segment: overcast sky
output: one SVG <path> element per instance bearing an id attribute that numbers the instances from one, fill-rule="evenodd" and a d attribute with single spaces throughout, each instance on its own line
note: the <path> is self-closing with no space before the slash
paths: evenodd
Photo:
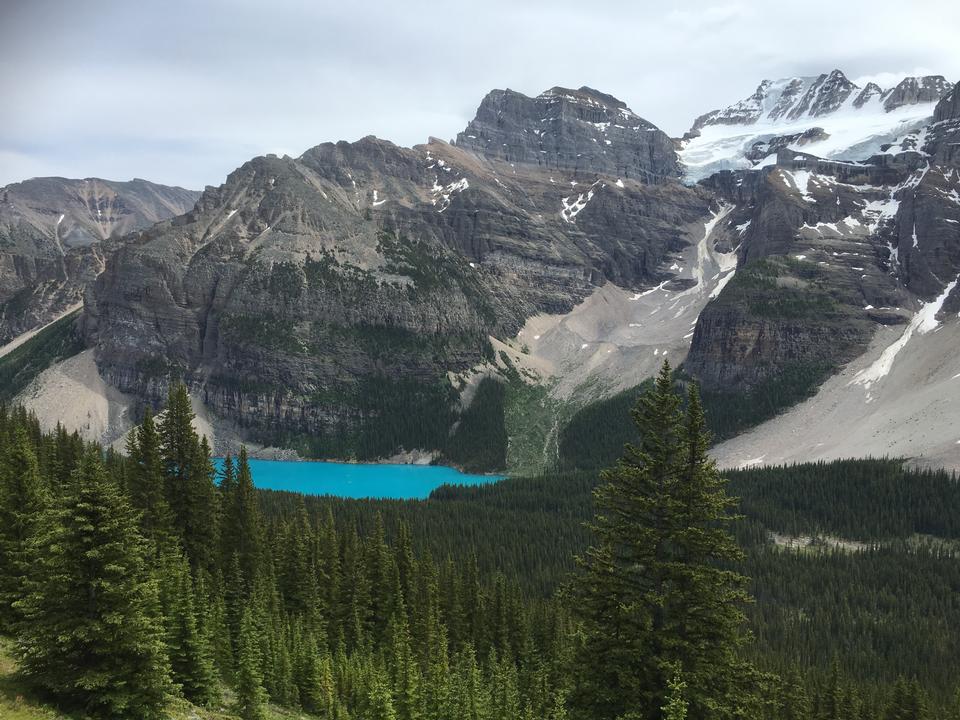
<path id="1" fill-rule="evenodd" d="M 488 89 L 508 87 L 533 95 L 555 85 L 589 85 L 623 99 L 631 108 L 672 135 L 683 134 L 697 115 L 749 95 L 761 79 L 819 73 L 840 67 L 855 82 L 874 78 L 887 87 L 906 74 L 938 73 L 960 81 L 960 1 L 803 0 L 798 2 L 621 2 L 482 0 L 472 2 L 231 0 L 0 0 L 0 185 L 34 176 L 103 177 L 120 180 L 138 177 L 197 189 L 222 182 L 227 173 L 254 155 L 272 152 L 297 155 L 320 142 L 376 135 L 407 146 L 423 142 L 431 135 L 449 140 L 464 126 Z"/>

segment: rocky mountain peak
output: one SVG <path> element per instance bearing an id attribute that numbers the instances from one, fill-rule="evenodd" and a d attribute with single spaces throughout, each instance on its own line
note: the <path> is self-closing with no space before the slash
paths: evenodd
<path id="1" fill-rule="evenodd" d="M 853 92 L 860 89 L 846 77 L 842 71 L 835 69 L 828 74 L 822 74 L 812 83 L 796 106 L 792 108 L 788 114 L 789 119 L 793 119 L 808 115 L 812 117 L 819 117 L 833 112 L 840 108 Z"/>
<path id="2" fill-rule="evenodd" d="M 960 119 L 960 90 L 958 90 L 960 84 L 952 86 L 952 89 L 941 98 L 936 107 L 934 113 L 934 121 L 937 122 L 954 119 Z"/>
<path id="3" fill-rule="evenodd" d="M 952 89 L 952 85 L 941 75 L 931 75 L 933 76 L 911 77 L 905 78 L 894 88 L 889 91 L 884 100 L 884 109 L 889 112 L 905 105 L 936 102 Z"/>
<path id="4" fill-rule="evenodd" d="M 858 109 L 862 107 L 876 97 L 880 97 L 884 94 L 884 90 L 880 86 L 873 82 L 868 82 L 860 92 L 854 101 L 854 107 Z"/>
<path id="5" fill-rule="evenodd" d="M 584 177 L 602 175 L 657 183 L 680 176 L 677 158 L 671 139 L 654 125 L 636 115 L 620 99 L 588 87 L 575 90 L 556 86 L 533 98 L 512 90 L 493 90 L 483 99 L 475 117 L 457 137 L 454 144 L 489 159 L 542 167 Z"/>
<path id="6" fill-rule="evenodd" d="M 577 90 L 556 86 L 540 94 L 538 98 L 553 101 L 557 100 L 590 105 L 599 105 L 618 110 L 627 108 L 625 103 L 613 96 L 583 85 Z"/>
<path id="7" fill-rule="evenodd" d="M 842 109 L 865 110 L 875 101 L 882 101 L 882 110 L 888 112 L 907 105 L 917 105 L 936 102 L 953 86 L 940 75 L 904 78 L 896 87 L 885 90 L 872 81 L 861 88 L 847 78 L 840 69 L 814 77 L 799 77 L 762 81 L 752 95 L 724 109 L 713 111 L 698 117 L 685 139 L 697 137 L 703 128 L 710 125 L 746 125 L 794 122 L 830 115 Z"/>

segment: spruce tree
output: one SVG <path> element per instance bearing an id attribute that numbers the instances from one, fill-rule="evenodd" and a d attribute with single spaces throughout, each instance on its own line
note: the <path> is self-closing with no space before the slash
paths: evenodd
<path id="1" fill-rule="evenodd" d="M 99 718 L 161 718 L 170 684 L 159 619 L 152 614 L 156 604 L 156 590 L 145 567 L 145 543 L 137 528 L 137 516 L 118 489 L 107 477 L 97 453 L 90 451 L 83 458 L 65 497 L 42 517 L 35 545 L 35 558 L 27 596 L 16 604 L 24 615 L 19 627 L 17 651 L 23 675 L 56 699 L 61 706 Z"/>
<path id="2" fill-rule="evenodd" d="M 30 542 L 48 495 L 40 474 L 37 457 L 25 431 L 19 427 L 15 433 L 12 444 L 5 454 L 5 461 L 0 467 L 0 629 L 11 629 L 19 616 L 13 604 L 22 598 L 25 591 L 25 581 L 31 564 L 30 551 Z"/>
<path id="3" fill-rule="evenodd" d="M 267 554 L 263 524 L 258 500 L 248 462 L 246 448 L 242 447 L 236 463 L 236 483 L 233 493 L 233 501 L 231 507 L 226 510 L 226 522 L 232 537 L 226 538 L 236 555 L 241 577 L 248 588 L 250 588 Z"/>
<path id="4" fill-rule="evenodd" d="M 190 484 L 192 464 L 196 457 L 198 438 L 192 426 L 194 415 L 186 386 L 180 382 L 170 385 L 168 399 L 159 428 L 162 458 L 165 472 L 167 500 L 173 514 L 174 526 L 182 538 L 187 530 L 191 499 Z"/>
<path id="5" fill-rule="evenodd" d="M 238 711 L 242 720 L 264 720 L 267 695 L 263 685 L 262 659 L 260 640 L 257 636 L 252 614 L 249 609 L 244 609 L 241 618 L 237 655 L 237 685 L 236 690 Z"/>
<path id="6" fill-rule="evenodd" d="M 685 697 L 686 685 L 679 670 L 677 670 L 668 682 L 668 691 L 666 702 L 662 708 L 662 715 L 664 720 L 686 720 L 688 708 L 688 703 Z"/>
<path id="7" fill-rule="evenodd" d="M 215 699 L 217 682 L 212 659 L 212 649 L 198 627 L 195 593 L 188 563 L 180 554 L 165 557 L 161 566 L 162 579 L 161 583 L 165 590 L 162 604 L 166 623 L 166 646 L 174 682 L 180 685 L 185 698 L 197 704 L 208 705 Z"/>
<path id="8" fill-rule="evenodd" d="M 626 716 L 660 720 L 670 692 L 670 682 L 679 669 L 687 686 L 688 715 L 692 720 L 732 718 L 740 712 L 752 693 L 750 668 L 739 659 L 737 651 L 743 640 L 744 577 L 722 567 L 740 558 L 740 553 L 728 531 L 732 501 L 726 496 L 723 481 L 706 455 L 708 443 L 696 391 L 690 393 L 686 415 L 681 412 L 669 365 L 665 363 L 652 389 L 642 396 L 633 414 L 640 436 L 639 446 L 628 445 L 619 464 L 603 473 L 601 486 L 596 490 L 595 543 L 580 561 L 583 570 L 571 588 L 574 610 L 583 618 L 585 636 L 577 663 L 591 672 L 578 674 L 571 700 L 580 717 L 603 720 Z"/>
<path id="9" fill-rule="evenodd" d="M 160 439 L 149 406 L 145 411 L 141 425 L 130 432 L 127 449 L 132 465 L 128 481 L 131 502 L 141 513 L 141 528 L 144 536 L 159 548 L 170 540 L 172 529 L 172 517 L 166 494 L 164 469 Z"/>

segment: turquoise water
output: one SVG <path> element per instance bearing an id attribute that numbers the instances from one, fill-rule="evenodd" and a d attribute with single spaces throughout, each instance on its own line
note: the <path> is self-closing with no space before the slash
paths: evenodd
<path id="1" fill-rule="evenodd" d="M 449 467 L 433 465 L 377 464 L 360 464 L 325 462 L 304 462 L 249 459 L 254 485 L 259 488 L 289 491 L 315 495 L 331 495 L 349 498 L 376 498 L 419 499 L 426 498 L 433 489 L 444 484 L 476 485 L 498 481 L 503 476 L 466 474 Z M 220 458 L 215 460 L 218 471 L 223 466 Z"/>

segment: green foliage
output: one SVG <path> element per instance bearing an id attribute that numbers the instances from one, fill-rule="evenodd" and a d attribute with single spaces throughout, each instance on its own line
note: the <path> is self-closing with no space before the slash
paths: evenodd
<path id="1" fill-rule="evenodd" d="M 718 301 L 728 305 L 732 304 L 741 305 L 754 317 L 781 320 L 825 320 L 840 317 L 843 313 L 842 307 L 831 295 L 826 284 L 816 268 L 809 263 L 790 261 L 782 264 L 769 259 L 752 262 L 740 269 L 727 285 L 722 296 Z M 800 282 L 790 281 L 789 274 L 795 274 L 802 278 Z"/>
<path id="2" fill-rule="evenodd" d="M 208 705 L 213 702 L 217 686 L 211 650 L 198 625 L 193 582 L 187 560 L 180 553 L 167 552 L 160 560 L 159 568 L 161 609 L 166 627 L 165 641 L 173 682 L 179 686 L 185 698 L 197 704 Z"/>
<path id="3" fill-rule="evenodd" d="M 35 544 L 35 565 L 29 576 L 27 593 L 16 605 L 24 617 L 18 625 L 18 655 L 23 675 L 66 708 L 81 711 L 95 718 L 161 718 L 169 687 L 167 663 L 155 608 L 155 588 L 150 581 L 134 513 L 116 485 L 108 477 L 98 457 L 90 453 L 85 456 L 64 496 L 41 518 Z"/>
<path id="4" fill-rule="evenodd" d="M 250 610 L 244 609 L 241 618 L 238 643 L 237 702 L 238 713 L 242 720 L 265 720 L 265 707 L 268 697 L 264 688 L 261 668 L 262 659 Z"/>
<path id="5" fill-rule="evenodd" d="M 601 468 L 612 464 L 621 456 L 625 445 L 638 441 L 636 425 L 630 421 L 630 412 L 635 407 L 638 397 L 653 386 L 652 379 L 636 387 L 618 393 L 610 397 L 589 404 L 575 413 L 561 431 L 558 446 L 560 467 L 567 469 L 584 469 Z"/>
<path id="6" fill-rule="evenodd" d="M 470 406 L 461 415 L 454 431 L 444 448 L 444 459 L 471 472 L 501 470 L 505 468 L 508 441 L 504 420 L 504 406 L 506 391 L 504 384 L 492 378 L 485 378 L 480 381 Z"/>
<path id="7" fill-rule="evenodd" d="M 637 446 L 628 445 L 619 464 L 603 472 L 595 496 L 594 543 L 580 560 L 582 570 L 570 588 L 572 607 L 583 620 L 584 641 L 578 651 L 577 664 L 593 671 L 575 676 L 572 703 L 579 717 L 601 720 L 628 717 L 657 719 L 675 691 L 670 685 L 679 668 L 687 685 L 685 698 L 693 718 L 737 718 L 755 690 L 751 685 L 752 671 L 738 654 L 744 641 L 746 578 L 722 566 L 740 560 L 742 556 L 729 530 L 734 502 L 725 494 L 725 482 L 706 455 L 707 441 L 702 410 L 696 393 L 692 390 L 683 416 L 669 367 L 665 362 L 653 388 L 642 396 L 633 414 L 641 439 Z"/>
<path id="8" fill-rule="evenodd" d="M 194 415 L 186 386 L 176 382 L 170 388 L 167 407 L 159 426 L 160 451 L 165 473 L 166 502 L 171 511 L 174 529 L 179 536 L 192 567 L 210 570 L 213 566 L 218 544 L 218 522 L 216 490 L 209 446 L 206 439 L 198 437 L 192 426 Z"/>
<path id="9" fill-rule="evenodd" d="M 27 437 L 25 429 L 21 427 L 15 430 L 12 444 L 5 456 L 0 471 L 0 628 L 9 629 L 21 618 L 14 604 L 25 593 L 25 579 L 33 561 L 30 544 L 42 511 L 47 503 L 47 492 L 40 475 L 36 454 Z"/>
<path id="10" fill-rule="evenodd" d="M 727 471 L 732 490 L 743 497 L 741 508 L 747 515 L 780 532 L 792 535 L 812 535 L 833 533 L 845 538 L 864 540 L 906 539 L 918 534 L 947 539 L 960 539 L 960 483 L 954 475 L 941 470 L 905 470 L 901 460 L 846 460 L 833 462 Z"/>
<path id="11" fill-rule="evenodd" d="M 706 391 L 702 393 L 703 403 L 708 412 L 708 426 L 715 440 L 721 440 L 736 436 L 746 430 L 774 417 L 791 406 L 813 396 L 819 387 L 834 372 L 834 366 L 828 363 L 798 362 L 783 364 L 769 377 L 745 392 Z"/>
<path id="12" fill-rule="evenodd" d="M 679 669 L 675 669 L 673 676 L 668 681 L 668 690 L 665 703 L 661 709 L 663 720 L 686 720 L 689 705 L 685 698 L 686 684 Z"/>
<path id="13" fill-rule="evenodd" d="M 81 534 L 97 561 L 83 569 L 75 560 L 17 563 L 15 546 L 0 544 L 0 564 L 21 576 L 10 587 L 20 608 L 44 586 L 46 607 L 64 618 L 62 626 L 16 624 L 19 645 L 32 648 L 41 636 L 95 659 L 49 665 L 67 694 L 46 688 L 47 697 L 67 709 L 79 709 L 77 680 L 94 667 L 119 678 L 139 671 L 137 662 L 108 665 L 96 659 L 105 647 L 151 625 L 150 642 L 184 695 L 217 707 L 243 697 L 244 711 L 273 718 L 312 713 L 325 718 L 372 717 L 372 709 L 401 718 L 576 718 L 585 682 L 605 677 L 616 650 L 586 666 L 582 647 L 595 627 L 575 618 L 553 593 L 594 539 L 582 524 L 591 518 L 597 474 L 585 472 L 512 479 L 485 486 L 440 488 L 426 501 L 344 500 L 255 490 L 245 457 L 225 464 L 225 476 L 209 496 L 208 450 L 190 427 L 189 397 L 176 387 L 160 431 L 146 418 L 131 444 L 130 458 L 93 448 L 61 430 L 46 436 L 24 411 L 0 412 L 0 469 L 35 467 L 45 496 L 38 510 L 25 513 L 28 552 L 63 553 L 66 545 L 38 542 L 61 524 L 62 512 L 102 514 L 92 521 L 66 523 L 56 535 Z M 744 608 L 755 641 L 742 649 L 728 669 L 733 678 L 745 658 L 764 671 L 762 709 L 751 701 L 743 716 L 796 720 L 883 718 L 899 703 L 911 707 L 912 684 L 929 717 L 950 717 L 960 646 L 960 568 L 956 556 L 957 483 L 943 474 L 903 470 L 894 462 L 861 461 L 729 473 L 746 517 L 732 526 L 746 557 L 712 562 L 690 576 L 664 565 L 685 581 L 666 594 L 670 608 L 691 595 L 708 597 L 704 612 L 713 607 L 719 593 L 683 592 L 681 584 L 696 588 L 725 572 L 748 575 L 756 602 Z M 88 596 L 62 574 L 88 572 L 99 589 L 118 582 L 111 563 L 122 550 L 138 555 L 141 572 L 123 572 L 123 580 L 141 589 L 122 613 L 125 632 L 66 635 Z M 629 704 L 622 717 L 657 707 L 679 713 L 678 694 L 687 704 L 687 718 L 699 717 L 705 664 L 722 652 L 723 642 L 712 643 L 695 662 L 681 660 L 682 694 L 675 689 L 676 664 L 654 667 L 660 705 Z M 691 518 L 693 493 L 675 498 L 676 520 L 666 523 L 674 553 L 716 536 L 681 531 Z M 699 477 L 708 487 L 717 478 L 691 458 L 703 457 L 702 421 L 681 428 L 682 446 L 699 448 L 684 456 L 682 477 Z M 130 507 L 157 507 L 143 478 L 155 475 L 159 451 L 163 492 L 172 516 L 166 533 Z M 795 550 L 771 543 L 772 534 L 814 534 L 827 539 Z M 176 717 L 226 717 L 164 698 L 164 710 Z M 103 458 L 100 480 L 78 483 L 78 469 L 92 454 Z M 73 499 L 85 486 L 106 487 L 113 499 L 78 504 Z M 661 657 L 684 654 L 669 631 L 661 639 Z M 102 521 L 103 505 L 122 517 L 124 544 L 114 542 L 118 520 Z M 831 537 L 868 538 L 875 546 L 831 545 Z M 122 686 L 102 695 L 107 703 L 114 693 L 134 692 L 134 686 Z M 729 679 L 711 677 L 711 687 L 723 688 Z M 635 617 L 651 617 L 641 601 Z M 894 692 L 902 674 L 906 691 Z M 665 435 L 648 432 L 647 444 Z"/>
<path id="14" fill-rule="evenodd" d="M 296 448 L 304 457 L 374 459 L 390 456 L 401 449 L 439 449 L 446 446 L 450 428 L 456 417 L 454 409 L 455 393 L 446 378 L 394 378 L 383 375 L 373 375 L 358 379 L 356 383 L 339 388 L 335 396 L 327 396 L 322 402 L 339 402 L 341 409 L 348 409 L 347 417 L 314 430 L 291 432 L 283 430 L 261 432 L 256 435 L 267 443 Z"/>
<path id="15" fill-rule="evenodd" d="M 732 437 L 775 416 L 787 408 L 811 396 L 832 371 L 832 365 L 796 362 L 788 364 L 747 392 L 703 391 L 701 397 L 707 416 L 707 426 L 712 438 L 717 441 Z M 629 412 L 639 395 L 650 387 L 651 380 L 638 386 L 586 406 L 573 415 L 560 433 L 559 448 L 560 467 L 566 469 L 585 469 L 602 467 L 615 461 L 625 444 L 637 441 L 636 427 L 627 422 Z M 684 387 L 692 380 L 679 371 L 675 390 L 682 396 Z"/>
<path id="16" fill-rule="evenodd" d="M 5 403 L 10 401 L 42 372 L 58 361 L 75 355 L 84 349 L 83 343 L 76 329 L 77 313 L 71 313 L 43 330 L 35 336 L 0 359 L 0 403 Z"/>
<path id="17" fill-rule="evenodd" d="M 225 340 L 240 346 L 252 344 L 260 347 L 284 351 L 296 355 L 303 355 L 307 353 L 307 346 L 299 340 L 294 322 L 291 318 L 274 315 L 267 312 L 252 314 L 235 314 L 225 315 L 221 318 L 220 327 Z"/>

